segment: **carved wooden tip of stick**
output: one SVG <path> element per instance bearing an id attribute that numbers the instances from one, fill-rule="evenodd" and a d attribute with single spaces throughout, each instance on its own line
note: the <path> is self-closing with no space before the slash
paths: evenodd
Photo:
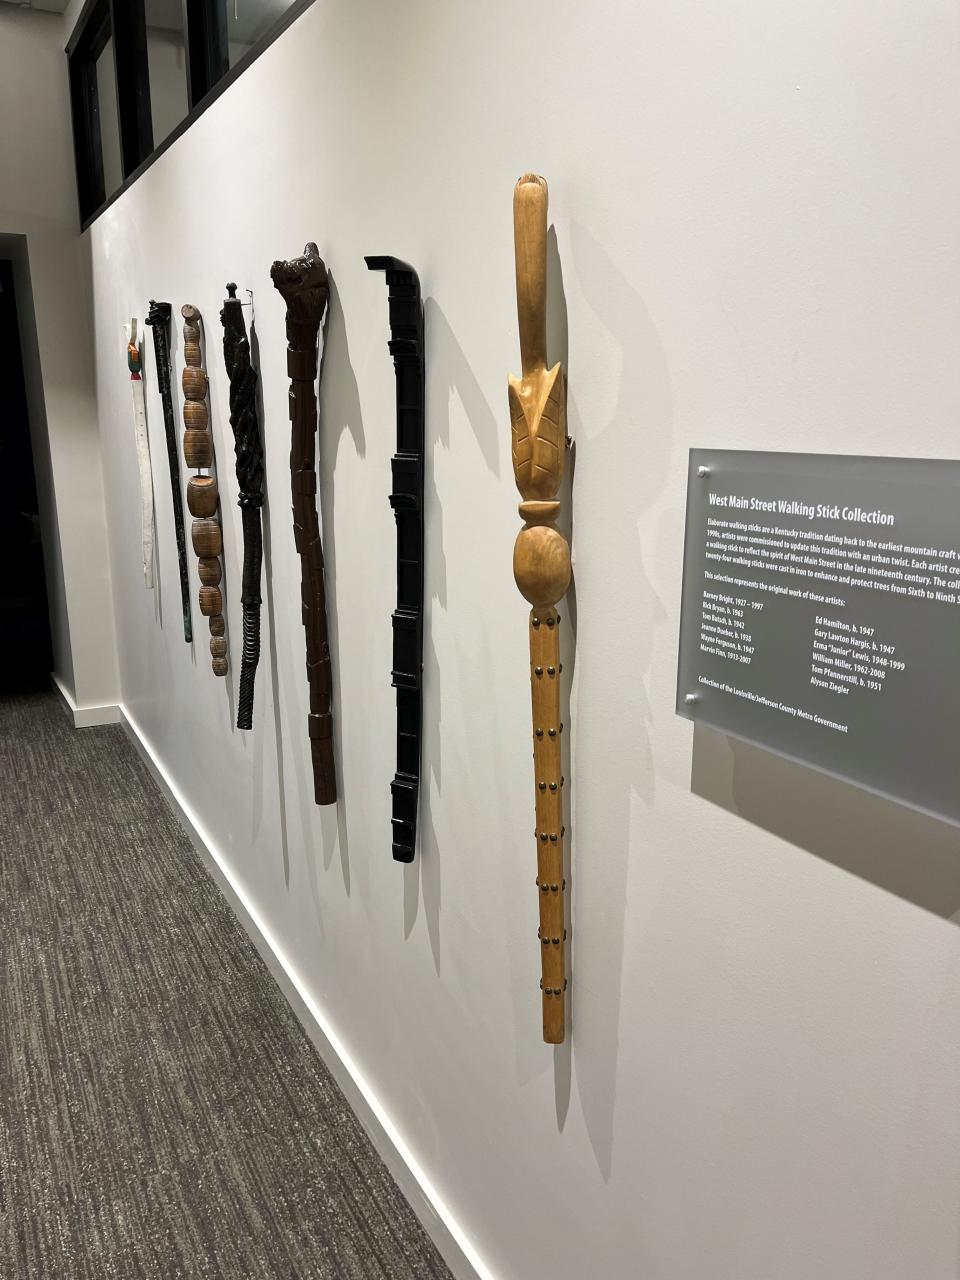
<path id="1" fill-rule="evenodd" d="M 152 299 L 150 299 L 148 314 L 145 322 L 149 325 L 153 326 L 158 324 L 162 325 L 168 323 L 172 315 L 172 304 L 165 302 L 158 302 Z"/>
<path id="2" fill-rule="evenodd" d="M 326 305 L 328 293 L 328 277 L 325 265 L 314 242 L 308 242 L 302 255 L 290 260 L 277 260 L 272 264 L 270 272 L 272 282 L 284 298 L 288 311 L 288 323 L 320 323 Z"/>

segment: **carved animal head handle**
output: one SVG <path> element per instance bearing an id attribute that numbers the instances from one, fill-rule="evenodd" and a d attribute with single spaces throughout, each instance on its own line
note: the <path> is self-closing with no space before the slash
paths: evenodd
<path id="1" fill-rule="evenodd" d="M 287 324 L 320 325 L 327 303 L 329 289 L 327 272 L 315 243 L 308 242 L 301 257 L 286 261 L 276 260 L 271 267 L 271 280 L 283 297 L 287 307 Z"/>
<path id="2" fill-rule="evenodd" d="M 548 192 L 546 180 L 538 175 L 529 173 L 521 176 L 515 187 L 513 204 L 517 298 L 522 368 L 524 378 L 546 367 L 546 251 Z"/>
<path id="3" fill-rule="evenodd" d="M 148 313 L 145 321 L 147 325 L 163 327 L 169 324 L 172 314 L 172 304 L 165 302 L 158 302 L 151 299 L 149 305 Z"/>
<path id="4" fill-rule="evenodd" d="M 238 347 L 246 336 L 240 301 L 237 297 L 237 284 L 231 282 L 226 285 L 227 297 L 224 301 L 220 316 L 224 331 L 223 341 L 225 362 L 228 374 L 230 376 L 236 362 Z"/>

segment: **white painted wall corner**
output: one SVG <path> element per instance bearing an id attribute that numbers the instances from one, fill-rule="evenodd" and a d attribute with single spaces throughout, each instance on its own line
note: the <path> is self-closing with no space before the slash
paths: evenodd
<path id="1" fill-rule="evenodd" d="M 76 728 L 82 728 L 119 723 L 122 719 L 120 706 L 114 703 L 78 705 L 72 693 L 65 683 L 55 672 L 51 672 L 51 679 L 67 706 Z"/>

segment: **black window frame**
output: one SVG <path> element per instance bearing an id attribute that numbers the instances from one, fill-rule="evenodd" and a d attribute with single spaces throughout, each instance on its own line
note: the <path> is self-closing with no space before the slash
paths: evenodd
<path id="1" fill-rule="evenodd" d="M 145 0 L 86 0 L 66 48 L 69 80 L 81 232 L 112 204 L 314 1 L 294 0 L 272 26 L 231 68 L 227 40 L 227 0 L 182 0 L 187 76 L 188 113 L 159 145 L 154 146 L 147 55 Z M 122 174 L 121 186 L 107 196 L 105 187 L 96 63 L 112 36 L 113 41 Z"/>

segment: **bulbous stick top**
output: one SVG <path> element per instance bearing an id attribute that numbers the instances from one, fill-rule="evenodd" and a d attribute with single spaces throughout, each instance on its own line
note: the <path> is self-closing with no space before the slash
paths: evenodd
<path id="1" fill-rule="evenodd" d="M 524 500 L 550 501 L 555 498 L 562 480 L 566 445 L 566 398 L 563 370 L 559 364 L 548 370 L 546 366 L 546 319 L 547 287 L 546 270 L 547 184 L 543 178 L 527 173 L 518 180 L 514 192 L 514 217 L 516 280 L 522 367 L 522 378 L 509 377 L 508 385 L 513 441 L 513 461 L 517 486 Z"/>
<path id="2" fill-rule="evenodd" d="M 548 192 L 546 180 L 534 174 L 524 174 L 515 185 L 513 206 L 517 299 L 523 379 L 546 369 L 546 249 Z"/>
<path id="3" fill-rule="evenodd" d="M 287 308 L 287 323 L 320 325 L 327 304 L 329 289 L 327 272 L 315 243 L 309 241 L 301 256 L 287 261 L 278 260 L 273 263 L 270 273 L 272 282 L 284 298 Z"/>

